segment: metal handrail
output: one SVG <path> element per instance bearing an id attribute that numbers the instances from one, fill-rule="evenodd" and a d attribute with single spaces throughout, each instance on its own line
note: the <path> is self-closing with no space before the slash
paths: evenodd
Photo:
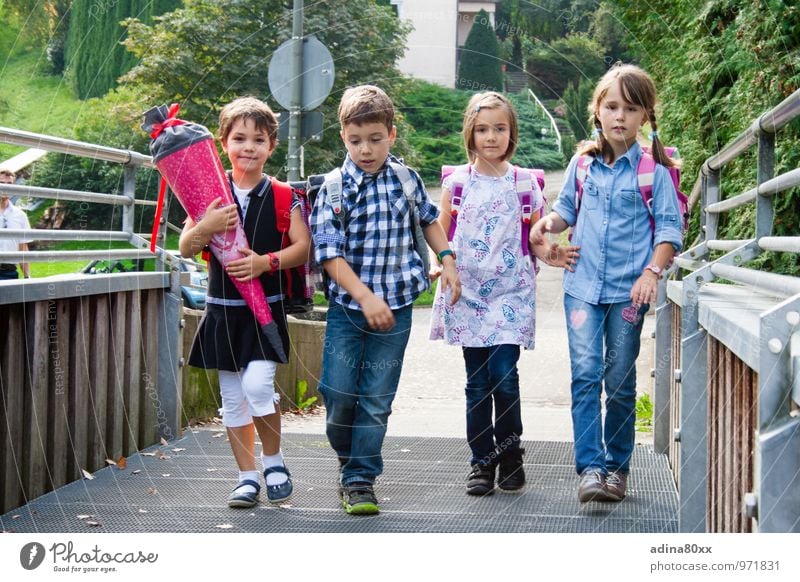
<path id="1" fill-rule="evenodd" d="M 561 134 L 553 117 L 548 110 L 530 88 L 527 89 L 530 98 L 531 96 L 537 104 L 545 113 L 549 120 L 556 137 L 556 144 L 559 151 L 563 153 L 561 148 L 562 140 Z"/>
<path id="2" fill-rule="evenodd" d="M 25 147 L 42 149 L 52 152 L 67 154 L 126 165 L 134 165 L 149 168 L 153 168 L 152 157 L 130 150 L 124 150 L 96 145 L 69 139 L 50 136 L 19 130 L 4 127 L 0 127 L 0 143 Z"/>
<path id="3" fill-rule="evenodd" d="M 0 127 L 0 143 L 29 147 L 108 162 L 121 164 L 124 168 L 124 186 L 122 194 L 112 194 L 11 184 L 0 184 L 0 192 L 4 195 L 103 204 L 122 207 L 122 231 L 53 230 L 35 229 L 4 229 L 0 234 L 0 239 L 33 240 L 89 240 L 124 241 L 136 248 L 130 249 L 110 249 L 97 256 L 124 258 L 128 256 L 155 256 L 159 262 L 171 265 L 177 260 L 158 248 L 155 255 L 140 250 L 148 245 L 147 241 L 148 235 L 134 233 L 134 208 L 142 206 L 156 206 L 156 201 L 139 200 L 135 198 L 135 176 L 137 168 L 154 168 L 152 158 L 134 151 L 105 147 L 99 145 L 8 128 Z M 93 258 L 95 251 L 46 251 L 0 252 L 0 262 L 32 262 L 52 260 L 85 259 Z"/>

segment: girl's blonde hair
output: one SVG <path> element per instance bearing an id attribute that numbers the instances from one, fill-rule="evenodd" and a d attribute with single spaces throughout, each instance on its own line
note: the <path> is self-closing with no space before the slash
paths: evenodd
<path id="1" fill-rule="evenodd" d="M 515 151 L 518 141 L 518 122 L 516 112 L 511 102 L 503 95 L 493 91 L 474 94 L 466 107 L 462 132 L 468 160 L 473 163 L 476 157 L 473 131 L 475 126 L 478 113 L 483 109 L 502 109 L 507 113 L 509 122 L 509 146 L 503 156 L 503 161 L 511 159 Z"/>
<path id="2" fill-rule="evenodd" d="M 667 155 L 662 144 L 657 135 L 657 125 L 655 109 L 657 102 L 657 94 L 655 84 L 649 74 L 637 66 L 618 62 L 601 78 L 596 87 L 589 108 L 590 115 L 589 120 L 597 134 L 596 140 L 587 140 L 580 143 L 577 149 L 579 155 L 603 156 L 610 159 L 614 157 L 613 150 L 603 135 L 598 113 L 602 102 L 611 87 L 618 81 L 623 98 L 629 103 L 636 105 L 644 109 L 646 117 L 652 130 L 652 142 L 651 153 L 656 162 L 667 167 L 677 166 L 676 162 Z"/>

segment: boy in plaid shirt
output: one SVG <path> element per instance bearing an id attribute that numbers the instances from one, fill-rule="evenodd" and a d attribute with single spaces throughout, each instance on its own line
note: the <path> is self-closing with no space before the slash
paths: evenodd
<path id="1" fill-rule="evenodd" d="M 348 514 L 374 514 L 380 511 L 372 485 L 383 468 L 381 449 L 411 327 L 412 303 L 430 284 L 420 253 L 428 253 L 427 248 L 415 249 L 412 216 L 415 210 L 404 194 L 402 178 L 395 169 L 401 164 L 389 151 L 396 138 L 393 104 L 385 92 L 375 86 L 365 85 L 348 89 L 341 98 L 338 114 L 347 155 L 341 169 L 341 197 L 326 183 L 318 194 L 310 220 L 316 257 L 329 277 L 329 303 L 320 390 L 327 410 L 326 434 L 340 461 L 340 496 Z M 451 289 L 453 303 L 461 294 L 453 255 L 437 219 L 439 210 L 432 204 L 417 173 L 406 171 L 416 183 L 415 206 L 426 240 L 442 263 L 441 285 Z"/>

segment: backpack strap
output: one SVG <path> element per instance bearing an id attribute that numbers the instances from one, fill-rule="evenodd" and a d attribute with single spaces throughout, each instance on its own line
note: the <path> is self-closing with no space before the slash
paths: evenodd
<path id="1" fill-rule="evenodd" d="M 458 166 L 443 166 L 442 171 L 442 182 L 447 177 L 452 175 L 453 181 L 450 188 L 451 218 L 449 230 L 447 234 L 448 241 L 452 241 L 456 229 L 458 216 L 465 192 L 464 191 L 472 172 L 472 168 L 470 164 L 466 164 Z"/>
<path id="2" fill-rule="evenodd" d="M 291 186 L 287 182 L 282 182 L 273 177 L 270 178 L 272 188 L 276 218 L 276 225 L 277 229 L 282 235 L 282 240 L 289 231 L 291 221 L 291 207 L 293 199 L 293 194 Z M 282 241 L 282 248 L 287 245 Z"/>
<path id="3" fill-rule="evenodd" d="M 657 163 L 649 151 L 643 149 L 637 168 L 637 184 L 643 202 L 648 211 L 651 229 L 655 234 L 655 222 L 652 208 L 653 198 L 652 193 L 656 167 Z"/>
<path id="4" fill-rule="evenodd" d="M 587 177 L 589 168 L 595 157 L 588 155 L 582 155 L 577 159 L 575 178 L 576 182 L 575 187 L 575 202 L 576 216 L 579 211 L 581 202 L 583 185 Z"/>
<path id="5" fill-rule="evenodd" d="M 515 187 L 520 203 L 522 227 L 521 228 L 521 242 L 522 254 L 527 257 L 529 254 L 529 247 L 528 240 L 530 225 L 534 210 L 533 205 L 533 189 L 531 173 L 527 170 L 514 166 Z"/>
<path id="6" fill-rule="evenodd" d="M 342 173 L 340 168 L 336 168 L 325 175 L 324 184 L 328 201 L 332 207 L 334 213 L 343 223 L 344 217 L 339 217 L 343 210 L 342 197 Z"/>
<path id="7" fill-rule="evenodd" d="M 400 180 L 405 197 L 409 206 L 409 210 L 411 217 L 411 222 L 412 234 L 416 250 L 422 261 L 424 273 L 426 277 L 430 271 L 430 265 L 428 247 L 419 219 L 418 210 L 416 202 L 417 181 L 412 175 L 410 170 L 405 164 L 392 161 L 387 162 L 395 172 Z"/>

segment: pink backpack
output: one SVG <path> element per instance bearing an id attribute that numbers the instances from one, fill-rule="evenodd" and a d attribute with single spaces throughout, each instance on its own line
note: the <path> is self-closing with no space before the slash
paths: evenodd
<path id="1" fill-rule="evenodd" d="M 642 146 L 643 154 L 640 159 L 637 169 L 637 181 L 639 191 L 646 208 L 648 209 L 651 228 L 655 234 L 655 221 L 652 209 L 652 194 L 655 171 L 657 163 L 651 154 L 649 147 Z M 679 189 L 681 175 L 679 166 L 666 167 L 675 188 L 679 208 L 682 218 L 682 233 L 687 231 L 689 219 L 688 198 Z M 584 155 L 577 160 L 576 177 L 576 213 L 580 210 L 583 184 L 588 173 L 588 169 L 595 157 Z M 670 158 L 678 159 L 678 151 L 676 147 L 664 147 L 665 152 Z"/>
<path id="2" fill-rule="evenodd" d="M 535 177 L 540 191 L 543 191 L 545 184 L 544 171 L 539 169 L 524 169 L 514 165 L 515 179 L 515 187 L 520 201 L 522 226 L 521 235 L 521 244 L 523 256 L 529 256 L 529 246 L 528 242 L 529 230 L 535 214 L 539 214 L 537 219 L 541 216 L 540 209 L 533 209 L 534 193 L 532 178 Z M 452 185 L 451 196 L 451 220 L 448 235 L 448 241 L 452 241 L 456 230 L 458 215 L 464 196 L 464 188 L 472 172 L 471 164 L 456 166 L 447 165 L 442 167 L 441 181 L 443 182 L 448 176 L 453 175 L 455 181 Z M 542 194 L 542 210 L 547 202 Z"/>

